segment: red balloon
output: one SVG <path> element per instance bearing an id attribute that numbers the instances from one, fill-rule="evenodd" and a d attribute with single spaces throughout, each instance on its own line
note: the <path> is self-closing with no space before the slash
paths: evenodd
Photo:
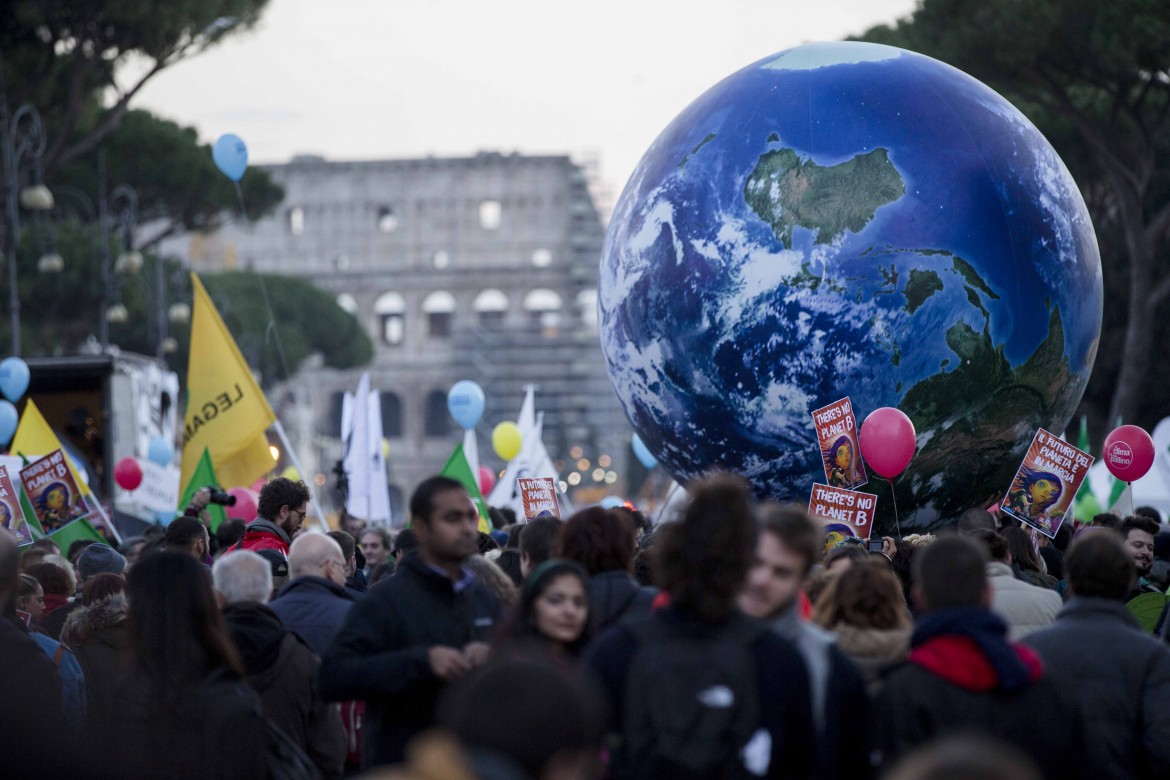
<path id="1" fill-rule="evenodd" d="M 1107 468 L 1118 479 L 1127 482 L 1133 482 L 1144 476 L 1152 466 L 1155 455 L 1154 444 L 1149 434 L 1142 428 L 1132 425 L 1123 425 L 1112 431 L 1104 442 L 1103 457 Z"/>
<path id="2" fill-rule="evenodd" d="M 478 467 L 478 483 L 481 494 L 486 497 L 491 491 L 496 483 L 496 475 L 491 469 L 485 466 Z"/>
<path id="3" fill-rule="evenodd" d="M 234 487 L 226 492 L 237 499 L 234 505 L 225 507 L 225 516 L 230 519 L 237 518 L 249 522 L 257 517 L 258 509 L 258 494 L 249 488 L 239 487 Z"/>
<path id="4" fill-rule="evenodd" d="M 127 456 L 119 460 L 115 466 L 114 475 L 116 483 L 125 490 L 130 491 L 136 490 L 141 484 L 143 479 L 143 472 L 140 465 L 135 458 Z"/>
<path id="5" fill-rule="evenodd" d="M 867 465 L 880 476 L 891 479 L 903 472 L 913 458 L 916 448 L 916 433 L 912 421 L 900 410 L 890 407 L 882 407 L 871 412 L 865 419 L 860 427 L 859 443 L 862 455 Z"/>

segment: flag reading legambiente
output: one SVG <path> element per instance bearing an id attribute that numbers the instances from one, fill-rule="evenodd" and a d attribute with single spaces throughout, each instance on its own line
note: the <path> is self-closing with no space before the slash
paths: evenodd
<path id="1" fill-rule="evenodd" d="M 277 419 L 245 360 L 197 276 L 191 273 L 194 299 L 187 383 L 187 402 L 183 428 L 183 451 L 180 484 L 187 486 L 205 448 L 209 451 L 215 472 L 223 485 L 233 486 L 250 485 L 273 468 L 274 463 L 265 431 Z"/>

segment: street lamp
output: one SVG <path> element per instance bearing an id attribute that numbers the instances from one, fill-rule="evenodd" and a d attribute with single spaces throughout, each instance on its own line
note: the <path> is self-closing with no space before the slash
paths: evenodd
<path id="1" fill-rule="evenodd" d="M 116 287 L 111 263 L 110 242 L 111 206 L 115 213 L 115 219 L 121 230 L 123 250 L 118 259 L 118 271 L 134 272 L 141 268 L 141 255 L 133 250 L 133 232 L 137 222 L 138 199 L 136 191 L 128 185 L 118 185 L 107 199 L 106 186 L 105 155 L 99 153 L 99 221 L 101 229 L 102 269 L 102 303 L 99 321 L 99 338 L 103 352 L 109 347 L 109 324 L 127 322 L 128 312 L 121 301 L 120 291 Z"/>
<path id="2" fill-rule="evenodd" d="M 0 63 L 0 134 L 0 152 L 7 222 L 2 251 L 8 265 L 9 303 L 12 338 L 12 354 L 19 357 L 21 351 L 20 310 L 17 267 L 17 247 L 20 231 L 20 207 L 40 211 L 53 208 L 53 195 L 41 180 L 41 159 L 46 147 L 47 139 L 41 118 L 35 107 L 24 103 L 9 117 L 7 98 L 3 83 L 2 63 Z M 20 165 L 27 154 L 33 160 L 31 185 L 20 190 Z"/>

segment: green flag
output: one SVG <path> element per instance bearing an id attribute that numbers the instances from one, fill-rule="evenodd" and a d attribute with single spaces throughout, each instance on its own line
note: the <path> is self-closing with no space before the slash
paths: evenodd
<path id="1" fill-rule="evenodd" d="M 105 544 L 110 544 L 102 534 L 97 531 L 87 519 L 83 518 L 69 523 L 58 530 L 50 534 L 48 538 L 52 539 L 65 554 L 72 543 L 79 540 L 91 540 Z"/>
<path id="2" fill-rule="evenodd" d="M 455 449 L 455 450 L 440 473 L 440 475 L 456 480 L 463 485 L 474 502 L 480 517 L 479 530 L 485 533 L 490 532 L 491 526 L 486 504 L 463 451 L 462 442 Z"/>
<path id="3" fill-rule="evenodd" d="M 182 512 L 192 500 L 196 492 L 203 487 L 214 486 L 220 488 L 212 463 L 209 450 L 205 447 L 188 483 L 185 488 L 178 505 L 177 512 Z M 212 503 L 207 505 L 206 510 L 210 518 L 209 531 L 214 534 L 226 518 L 224 506 Z"/>
<path id="4" fill-rule="evenodd" d="M 1082 482 L 1073 502 L 1075 518 L 1083 523 L 1090 523 L 1093 517 L 1101 511 L 1099 503 L 1090 485 L 1090 480 L 1086 477 Z M 1088 454 L 1091 450 L 1091 445 L 1086 416 L 1082 415 L 1080 422 L 1080 428 L 1078 437 L 1077 448 Z"/>

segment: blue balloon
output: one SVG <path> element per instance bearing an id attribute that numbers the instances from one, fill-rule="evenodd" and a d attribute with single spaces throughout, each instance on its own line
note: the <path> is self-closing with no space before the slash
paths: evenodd
<path id="1" fill-rule="evenodd" d="M 9 357 L 0 362 L 0 391 L 10 402 L 17 403 L 27 390 L 30 382 L 30 373 L 27 364 L 20 357 Z"/>
<path id="2" fill-rule="evenodd" d="M 618 508 L 624 506 L 624 502 L 620 497 L 614 496 L 608 496 L 603 498 L 599 504 L 600 508 L 609 509 Z"/>
<path id="3" fill-rule="evenodd" d="M 653 469 L 657 466 L 658 462 L 656 458 L 648 449 L 638 434 L 634 433 L 632 440 L 631 445 L 635 455 L 646 469 Z"/>
<path id="4" fill-rule="evenodd" d="M 463 429 L 468 430 L 475 427 L 483 415 L 485 404 L 485 396 L 481 387 L 472 380 L 461 380 L 452 386 L 448 394 L 448 408 L 452 416 Z"/>
<path id="5" fill-rule="evenodd" d="M 0 446 L 7 446 L 14 436 L 18 423 L 18 414 L 14 405 L 8 401 L 0 400 Z"/>
<path id="6" fill-rule="evenodd" d="M 149 443 L 147 456 L 150 461 L 164 467 L 172 463 L 174 456 L 174 448 L 166 439 L 160 436 L 152 437 Z"/>
<path id="7" fill-rule="evenodd" d="M 177 512 L 159 511 L 155 511 L 155 520 L 159 525 L 168 526 L 175 518 L 178 514 Z"/>
<path id="8" fill-rule="evenodd" d="M 248 159 L 247 147 L 243 140 L 237 136 L 229 133 L 220 136 L 215 142 L 212 149 L 213 159 L 220 171 L 233 181 L 239 182 L 246 170 Z"/>

